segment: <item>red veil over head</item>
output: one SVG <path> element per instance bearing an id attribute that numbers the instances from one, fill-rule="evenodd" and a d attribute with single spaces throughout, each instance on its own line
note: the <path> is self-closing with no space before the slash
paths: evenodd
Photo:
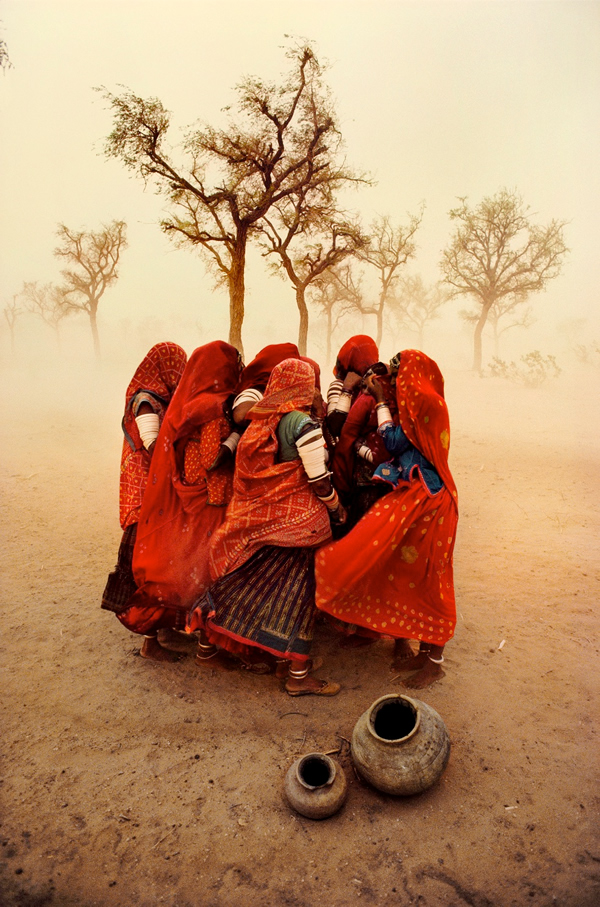
<path id="1" fill-rule="evenodd" d="M 380 635 L 421 640 L 441 646 L 453 636 L 456 620 L 453 575 L 453 554 L 458 514 L 456 487 L 448 465 L 449 435 L 449 417 L 443 394 L 443 378 L 435 362 L 419 351 L 408 350 L 401 353 L 396 388 L 400 424 L 411 443 L 435 466 L 445 486 L 438 492 L 431 494 L 417 471 L 408 482 L 401 481 L 396 489 L 378 500 L 346 537 L 321 549 L 316 557 L 317 607 L 347 624 L 361 627 Z"/>
<path id="2" fill-rule="evenodd" d="M 265 388 L 274 367 L 286 359 L 299 359 L 300 355 L 297 346 L 291 343 L 269 345 L 262 349 L 248 365 L 244 367 L 240 380 L 238 394 L 251 387 L 260 388 Z"/>
<path id="3" fill-rule="evenodd" d="M 363 376 L 367 370 L 378 361 L 379 357 L 378 347 L 373 339 L 366 335 L 356 335 L 347 340 L 338 353 L 337 360 L 346 372 L 351 371 Z"/>
<path id="4" fill-rule="evenodd" d="M 150 395 L 162 418 L 183 373 L 187 360 L 186 352 L 177 344 L 170 342 L 162 342 L 153 346 L 146 355 L 136 370 L 128 386 L 125 397 L 125 407 L 122 425 L 125 436 L 122 450 L 120 480 L 120 521 L 123 529 L 137 521 L 146 485 L 150 458 L 142 444 L 132 407 L 133 401 L 138 393 L 143 392 Z"/>
<path id="5" fill-rule="evenodd" d="M 315 387 L 315 374 L 312 365 L 298 359 L 286 359 L 273 369 L 263 399 L 252 408 L 249 414 L 251 421 L 238 446 L 233 494 L 224 524 L 216 534 L 211 547 L 211 573 L 214 580 L 240 566 L 265 544 L 283 547 L 314 547 L 331 536 L 327 509 L 309 487 L 307 477 L 299 459 L 283 462 L 278 461 L 277 425 L 283 415 L 294 410 L 308 410 L 313 402 Z"/>
<path id="6" fill-rule="evenodd" d="M 184 443 L 205 424 L 223 416 L 223 407 L 229 396 L 235 393 L 238 386 L 241 363 L 238 351 L 228 343 L 215 341 L 199 348 L 192 354 L 162 424 L 150 466 L 149 480 L 141 511 L 133 560 L 134 577 L 139 589 L 132 598 L 131 605 L 187 609 L 208 585 L 208 541 L 225 516 L 225 507 L 208 506 L 206 484 L 185 485 L 182 478 Z"/>

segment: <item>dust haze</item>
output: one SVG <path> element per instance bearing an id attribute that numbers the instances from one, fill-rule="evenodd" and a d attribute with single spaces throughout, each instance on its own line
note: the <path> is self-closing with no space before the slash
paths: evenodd
<path id="1" fill-rule="evenodd" d="M 25 280 L 55 280 L 58 268 L 51 255 L 58 221 L 93 227 L 116 216 L 128 221 L 130 246 L 98 312 L 102 359 L 94 361 L 91 331 L 84 315 L 63 320 L 59 338 L 33 314 L 21 316 L 12 337 L 4 318 L 0 332 L 2 517 L 0 651 L 2 661 L 0 899 L 8 907 L 112 907 L 286 905 L 516 905 L 591 907 L 599 902 L 598 697 L 599 487 L 600 479 L 598 275 L 598 119 L 591 114 L 598 97 L 599 4 L 360 4 L 321 3 L 246 4 L 263 15 L 261 28 L 239 4 L 180 4 L 181 23 L 166 26 L 157 4 L 112 4 L 4 3 L 1 21 L 14 68 L 0 79 L 8 138 L 3 144 L 2 299 L 7 304 Z M 504 185 L 516 185 L 543 224 L 553 217 L 568 219 L 569 256 L 562 275 L 532 301 L 535 323 L 503 334 L 498 354 L 522 370 L 515 380 L 490 374 L 494 337 L 484 333 L 484 376 L 472 373 L 472 330 L 458 316 L 466 301 L 453 301 L 425 328 L 424 351 L 438 362 L 445 377 L 451 427 L 450 463 L 458 488 L 460 514 L 455 559 L 458 626 L 445 651 L 446 677 L 420 695 L 442 715 L 452 740 L 450 763 L 439 784 L 419 796 L 394 800 L 367 787 L 353 773 L 347 742 L 358 717 L 377 697 L 400 688 L 389 671 L 392 643 L 381 639 L 366 652 L 341 651 L 334 633 L 321 625 L 314 647 L 343 691 L 334 699 L 289 700 L 275 678 L 199 669 L 190 658 L 169 666 L 140 659 L 139 641 L 99 605 L 119 545 L 118 484 L 124 392 L 141 357 L 159 340 L 174 340 L 187 350 L 228 335 L 228 296 L 214 287 L 197 254 L 173 249 L 158 229 L 160 201 L 96 153 L 109 125 L 105 111 L 90 102 L 90 85 L 123 83 L 163 98 L 183 126 L 201 114 L 212 121 L 244 72 L 278 75 L 282 68 L 282 35 L 292 30 L 313 35 L 331 62 L 350 155 L 378 172 L 379 187 L 362 212 L 367 219 L 390 204 L 400 220 L 425 197 L 428 205 L 417 257 L 407 269 L 432 283 L 450 227 L 445 216 L 459 194 L 476 201 Z M 351 788 L 343 811 L 319 824 L 293 814 L 283 800 L 283 775 L 299 754 L 337 751 Z M 297 340 L 298 318 L 290 286 L 266 275 L 260 254 L 249 260 L 244 338 L 246 362 L 266 343 Z M 63 123 L 62 140 L 36 165 L 32 147 L 35 119 Z M 331 374 L 322 322 L 312 308 L 307 354 L 320 362 L 325 387 Z M 561 372 L 529 387 L 522 357 L 536 350 L 555 359 Z M 381 359 L 417 343 L 390 315 L 384 328 Z M 356 332 L 374 333 L 373 322 L 356 316 L 339 323 L 332 349 Z M 481 96 L 493 85 L 501 122 L 483 109 Z M 392 95 L 398 105 L 387 127 L 379 111 Z M 201 106 L 188 85 L 211 85 Z M 18 190 L 24 164 L 29 168 L 27 199 Z M 388 95 L 373 84 L 378 59 Z"/>

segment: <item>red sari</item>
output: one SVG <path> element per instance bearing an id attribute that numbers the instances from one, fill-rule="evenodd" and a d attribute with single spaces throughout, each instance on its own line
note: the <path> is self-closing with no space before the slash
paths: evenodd
<path id="1" fill-rule="evenodd" d="M 316 557 L 317 607 L 340 621 L 368 630 L 370 634 L 422 640 L 435 645 L 444 645 L 454 634 L 456 618 L 453 576 L 453 553 L 458 515 L 457 490 L 448 466 L 449 420 L 443 393 L 443 378 L 436 363 L 420 351 L 408 350 L 401 353 L 396 388 L 399 422 L 408 439 L 435 467 L 445 486 L 436 495 L 429 492 L 418 469 L 414 468 L 409 481 L 401 481 L 396 489 L 379 500 L 346 537 L 321 549 Z"/>
<path id="2" fill-rule="evenodd" d="M 119 503 L 121 528 L 125 529 L 137 522 L 147 481 L 150 462 L 150 456 L 142 444 L 132 407 L 136 396 L 141 393 L 149 396 L 162 421 L 168 405 L 183 373 L 187 360 L 186 352 L 177 344 L 170 342 L 162 342 L 153 346 L 138 367 L 127 389 L 125 409 L 122 425 L 125 436 L 121 458 Z"/>
<path id="3" fill-rule="evenodd" d="M 299 359 L 300 355 L 297 346 L 291 343 L 269 345 L 262 349 L 256 356 L 242 371 L 239 384 L 238 393 L 250 388 L 264 389 L 268 382 L 273 368 L 286 359 Z"/>
<path id="4" fill-rule="evenodd" d="M 133 572 L 138 589 L 131 599 L 130 608 L 118 617 L 126 626 L 138 633 L 146 633 L 166 626 L 184 627 L 186 613 L 193 601 L 204 592 L 209 583 L 208 556 L 208 541 L 224 519 L 225 507 L 210 504 L 227 504 L 225 473 L 233 471 L 229 464 L 209 473 L 205 470 L 214 460 L 221 440 L 228 435 L 229 427 L 224 415 L 224 404 L 237 390 L 240 371 L 239 352 L 227 343 L 216 341 L 199 348 L 192 354 L 163 422 L 152 458 L 148 485 L 141 510 L 133 559 Z M 186 452 L 191 443 L 196 446 L 192 457 Z"/>
<path id="5" fill-rule="evenodd" d="M 216 534 L 211 545 L 211 573 L 213 581 L 239 567 L 260 548 L 267 545 L 283 547 L 315 547 L 331 536 L 327 509 L 311 490 L 300 459 L 278 463 L 277 425 L 283 415 L 294 410 L 310 408 L 314 398 L 315 376 L 313 367 L 299 359 L 288 359 L 278 365 L 273 371 L 263 400 L 253 406 L 248 415 L 252 422 L 241 439 L 237 450 L 233 497 L 227 511 L 226 522 Z"/>
<path id="6" fill-rule="evenodd" d="M 346 372 L 351 371 L 363 376 L 368 369 L 378 361 L 379 357 L 378 347 L 373 339 L 367 335 L 355 335 L 348 340 L 341 348 L 338 354 L 336 366 L 339 363 Z"/>
<path id="7" fill-rule="evenodd" d="M 214 582 L 204 598 L 190 613 L 189 630 L 204 629 L 210 642 L 244 658 L 251 658 L 253 650 L 263 650 L 280 657 L 306 659 L 309 653 L 316 613 L 314 603 L 314 548 L 330 537 L 329 511 L 311 489 L 300 459 L 279 462 L 278 424 L 284 414 L 296 410 L 307 410 L 313 402 L 315 386 L 314 366 L 298 359 L 287 359 L 274 368 L 263 399 L 249 411 L 251 423 L 238 445 L 233 495 L 227 511 L 226 521 L 216 533 L 211 544 L 210 565 Z"/>

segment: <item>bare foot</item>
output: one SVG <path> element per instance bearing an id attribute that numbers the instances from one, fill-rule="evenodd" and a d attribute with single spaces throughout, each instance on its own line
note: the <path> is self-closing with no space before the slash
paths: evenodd
<path id="1" fill-rule="evenodd" d="M 207 655 L 206 650 L 202 651 L 199 646 L 195 659 L 195 664 L 203 668 L 212 668 L 223 671 L 232 671 L 240 667 L 240 662 L 232 657 L 226 652 L 219 650 L 215 645 L 213 654 Z"/>
<path id="2" fill-rule="evenodd" d="M 285 685 L 286 692 L 291 696 L 313 695 L 328 696 L 333 696 L 337 694 L 341 688 L 339 684 L 318 679 L 313 677 L 309 675 L 301 679 L 288 678 Z"/>
<path id="3" fill-rule="evenodd" d="M 197 645 L 197 638 L 195 635 L 171 629 L 162 629 L 158 631 L 158 641 L 163 648 L 176 652 L 185 654 L 189 654 L 195 650 Z"/>
<path id="4" fill-rule="evenodd" d="M 402 684 L 405 688 L 418 690 L 427 688 L 438 680 L 445 676 L 445 672 L 440 664 L 436 664 L 427 658 L 425 665 L 418 672 L 407 679 Z"/>
<path id="5" fill-rule="evenodd" d="M 179 656 L 163 648 L 156 637 L 145 637 L 140 652 L 141 657 L 160 662 L 164 662 L 171 663 L 179 661 Z"/>
<path id="6" fill-rule="evenodd" d="M 408 639 L 395 639 L 393 662 L 390 667 L 391 671 L 417 670 L 423 663 L 423 653 L 415 653 Z M 418 659 L 422 660 L 416 661 Z"/>

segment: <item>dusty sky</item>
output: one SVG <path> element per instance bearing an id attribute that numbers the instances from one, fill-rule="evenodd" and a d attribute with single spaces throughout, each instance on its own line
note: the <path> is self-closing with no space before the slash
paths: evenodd
<path id="1" fill-rule="evenodd" d="M 156 95 L 173 114 L 171 139 L 196 119 L 217 125 L 224 122 L 223 107 L 234 100 L 233 87 L 247 73 L 273 78 L 285 70 L 286 34 L 313 39 L 320 59 L 330 61 L 327 80 L 336 98 L 349 162 L 374 174 L 377 186 L 359 191 L 350 201 L 367 222 L 378 213 L 400 220 L 426 202 L 417 258 L 408 269 L 430 283 L 439 278 L 437 264 L 451 229 L 447 213 L 461 195 L 475 204 L 505 186 L 520 191 L 539 224 L 554 218 L 570 221 L 565 235 L 571 251 L 561 276 L 534 302 L 539 334 L 545 313 L 551 313 L 547 344 L 558 343 L 566 318 L 588 319 L 580 343 L 600 335 L 599 297 L 600 269 L 600 2 L 429 2 L 326 0 L 169 1 L 1 0 L 0 23 L 13 66 L 0 77 L 1 146 L 0 151 L 0 288 L 3 307 L 26 280 L 58 280 L 59 264 L 52 256 L 56 223 L 94 228 L 117 217 L 129 223 L 129 247 L 123 257 L 119 281 L 101 303 L 101 328 L 151 317 L 196 318 L 202 342 L 227 333 L 227 298 L 224 291 L 215 292 L 197 253 L 176 250 L 156 226 L 163 202 L 115 161 L 105 161 L 101 151 L 112 120 L 94 86 L 103 85 L 115 92 L 121 84 L 144 96 Z M 297 319 L 290 287 L 265 275 L 262 260 L 256 255 L 249 261 L 246 336 L 250 348 L 256 340 L 295 339 Z"/>

